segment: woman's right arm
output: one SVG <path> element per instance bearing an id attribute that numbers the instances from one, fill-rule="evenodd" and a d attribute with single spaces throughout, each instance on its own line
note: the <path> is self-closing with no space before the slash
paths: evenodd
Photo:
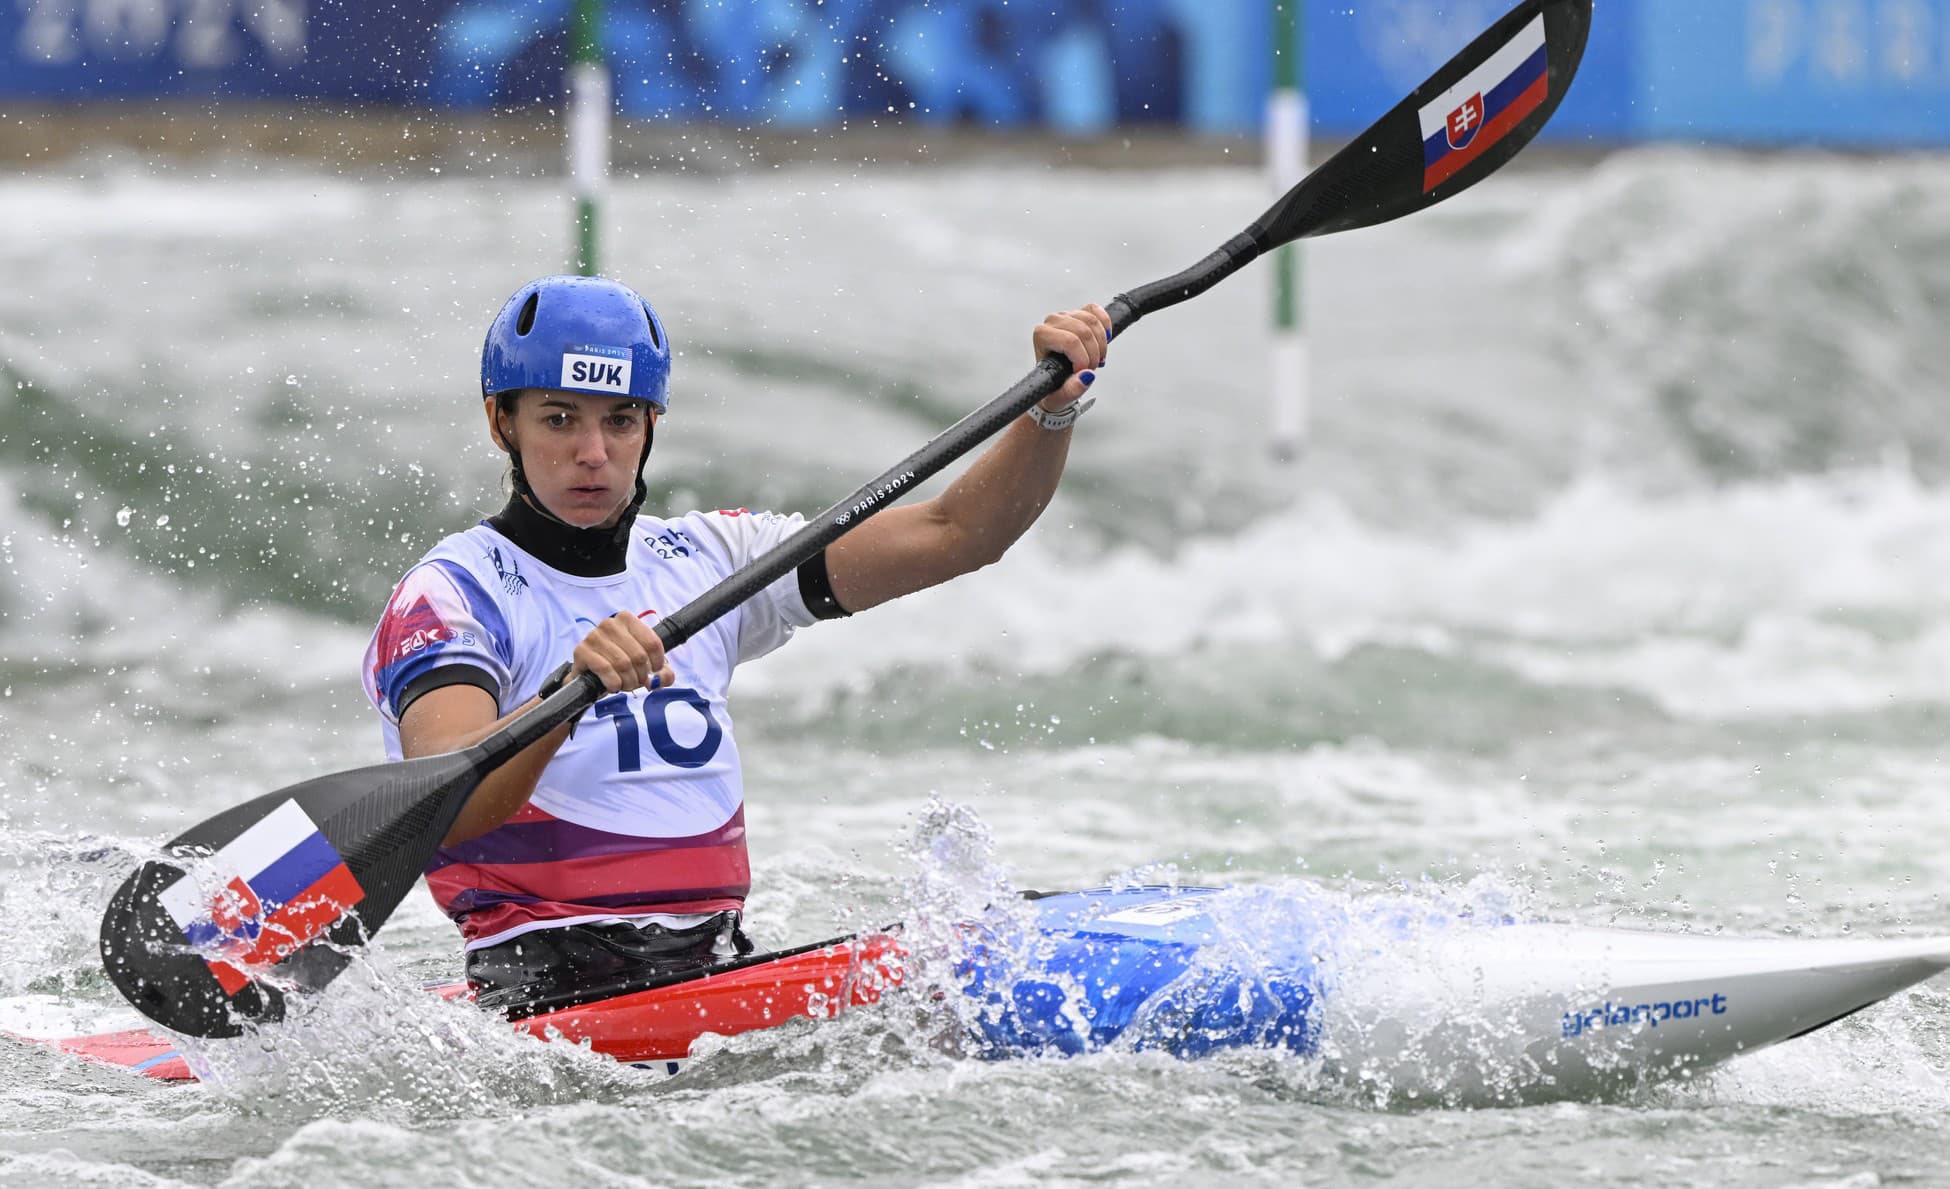
<path id="1" fill-rule="evenodd" d="M 399 733 L 402 753 L 407 759 L 461 750 L 481 740 L 539 702 L 533 697 L 505 716 L 495 718 L 496 702 L 485 690 L 464 683 L 440 687 L 413 701 L 401 720 Z M 566 723 L 534 743 L 484 778 L 471 795 L 441 844 L 451 847 L 491 831 L 519 811 L 531 796 L 544 768 L 570 734 Z"/>
<path id="2" fill-rule="evenodd" d="M 540 702 L 535 697 L 497 719 L 495 699 L 481 688 L 464 683 L 438 687 L 412 702 L 399 722 L 402 756 L 412 758 L 454 751 L 473 745 Z M 587 671 L 601 678 L 608 693 L 670 685 L 676 680 L 656 633 L 633 614 L 620 612 L 603 620 L 575 647 L 570 676 Z M 564 724 L 535 742 L 481 780 L 441 844 L 448 847 L 481 836 L 506 822 L 528 802 L 545 767 L 569 736 L 570 724 Z"/>

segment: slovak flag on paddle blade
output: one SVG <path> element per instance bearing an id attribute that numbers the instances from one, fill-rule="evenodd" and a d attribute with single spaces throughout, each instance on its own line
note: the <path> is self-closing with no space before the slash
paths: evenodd
<path id="1" fill-rule="evenodd" d="M 1480 66 L 1419 110 L 1425 149 L 1425 194 L 1455 174 L 1509 134 L 1527 116 L 1539 108 L 1548 96 L 1547 49 L 1543 18 L 1540 14 Z"/>
<path id="2" fill-rule="evenodd" d="M 233 996 L 251 981 L 243 968 L 273 964 L 331 927 L 344 913 L 362 900 L 365 892 L 333 846 L 296 801 L 287 801 L 161 892 L 158 898 L 193 947 L 197 948 L 225 993 Z"/>

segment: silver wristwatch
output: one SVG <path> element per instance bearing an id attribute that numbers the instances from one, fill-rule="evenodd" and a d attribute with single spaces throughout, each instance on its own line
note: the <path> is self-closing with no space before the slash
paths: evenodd
<path id="1" fill-rule="evenodd" d="M 1040 403 L 1031 406 L 1028 411 L 1028 415 L 1037 425 L 1046 430 L 1061 430 L 1070 428 L 1095 402 L 1095 397 L 1083 397 L 1060 409 L 1052 412 L 1044 410 Z"/>

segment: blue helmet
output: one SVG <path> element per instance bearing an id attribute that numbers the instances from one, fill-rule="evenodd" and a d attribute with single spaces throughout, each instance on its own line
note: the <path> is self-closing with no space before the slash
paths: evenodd
<path id="1" fill-rule="evenodd" d="M 605 278 L 558 275 L 534 280 L 514 294 L 492 323 L 483 346 L 482 389 L 484 398 L 524 388 L 569 390 L 642 399 L 661 413 L 666 411 L 671 353 L 661 320 L 637 291 Z"/>

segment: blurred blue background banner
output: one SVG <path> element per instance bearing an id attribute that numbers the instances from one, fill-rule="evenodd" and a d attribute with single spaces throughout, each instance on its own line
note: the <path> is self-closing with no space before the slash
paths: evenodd
<path id="1" fill-rule="evenodd" d="M 810 127 L 883 121 L 1096 131 L 1119 125 L 1164 124 L 1217 135 L 1257 131 L 1270 71 L 1271 0 L 1078 0 L 1070 5 L 973 0 L 609 0 L 606 32 L 620 112 L 628 117 Z M 567 0 L 15 0 L 0 6 L 0 96 L 49 100 L 178 97 L 376 103 L 478 110 L 548 104 L 560 98 Z M 1576 88 L 1547 135 L 1610 142 L 1656 139 L 1880 145 L 1950 144 L 1950 0 L 1599 0 L 1594 38 Z M 1506 0 L 1306 0 L 1308 82 L 1317 130 L 1329 135 L 1361 129 L 1504 10 Z"/>
<path id="2" fill-rule="evenodd" d="M 1647 137 L 1774 143 L 1806 140 L 1875 144 L 1950 144 L 1950 0 L 1637 0 L 1636 93 L 1641 104 L 1636 130 Z"/>
<path id="3" fill-rule="evenodd" d="M 1307 9 L 1309 90 L 1316 128 L 1330 134 L 1358 132 L 1415 87 L 1511 6 L 1503 0 L 1365 0 L 1361 4 L 1315 2 Z M 1633 81 L 1637 25 L 1622 18 L 1645 5 L 1643 0 L 1597 0 L 1593 34 L 1573 89 L 1544 134 L 1560 140 L 1591 138 L 1608 142 L 1637 139 Z M 1727 3 L 1739 0 L 1697 0 L 1701 3 Z"/>

